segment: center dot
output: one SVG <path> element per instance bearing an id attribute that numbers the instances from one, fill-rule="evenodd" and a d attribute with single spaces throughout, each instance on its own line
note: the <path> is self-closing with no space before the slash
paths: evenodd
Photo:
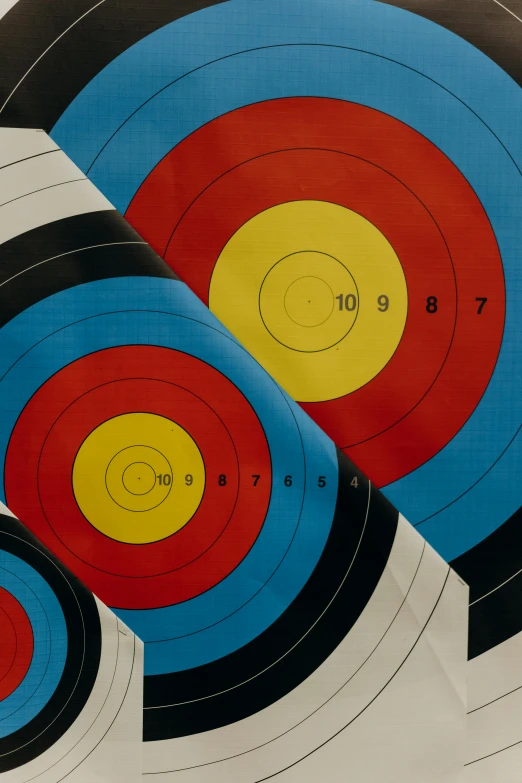
<path id="1" fill-rule="evenodd" d="M 319 277 L 311 276 L 303 276 L 294 281 L 286 290 L 284 303 L 286 311 L 291 320 L 303 327 L 315 327 L 325 322 L 330 316 L 334 307 L 334 295 L 327 283 Z"/>
<path id="2" fill-rule="evenodd" d="M 141 495 L 146 494 L 152 490 L 156 482 L 156 475 L 154 470 L 148 463 L 140 462 L 134 462 L 127 466 L 124 471 L 122 477 L 123 484 L 126 490 L 132 494 L 137 495 Z"/>

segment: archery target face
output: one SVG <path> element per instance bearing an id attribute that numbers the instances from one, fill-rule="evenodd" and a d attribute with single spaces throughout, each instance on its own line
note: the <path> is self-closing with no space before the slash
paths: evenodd
<path id="1" fill-rule="evenodd" d="M 26 401 L 10 435 L 5 458 L 5 492 L 8 504 L 31 519 L 32 529 L 111 606 L 122 608 L 149 608 L 185 601 L 206 592 L 234 571 L 251 550 L 266 519 L 280 517 L 288 494 L 272 486 L 272 465 L 266 432 L 252 406 L 238 387 L 216 368 L 211 340 L 199 358 L 179 349 L 169 337 L 171 326 L 184 323 L 164 317 L 168 346 L 152 345 L 129 344 L 104 347 L 104 329 L 111 328 L 124 334 L 125 309 L 120 314 L 98 313 L 100 334 L 87 331 L 81 317 L 34 345 L 33 350 L 52 351 L 56 371 L 38 379 L 35 393 Z M 87 311 L 92 303 L 74 290 L 63 295 Z M 26 372 L 18 361 L 16 372 L 20 393 L 25 395 Z M 295 475 L 290 461 L 288 475 L 296 477 L 302 471 L 296 454 Z M 140 286 L 130 284 L 128 296 L 133 299 Z M 27 471 L 38 479 L 28 484 Z M 272 438 L 281 440 L 271 425 Z M 124 282 L 117 295 L 123 297 Z M 53 308 L 52 299 L 43 309 Z M 285 435 L 295 438 L 291 428 Z M 186 350 L 192 338 L 186 337 Z"/>
<path id="2" fill-rule="evenodd" d="M 383 484 L 418 466 L 446 444 L 469 417 L 489 381 L 499 351 L 504 318 L 502 265 L 488 218 L 466 180 L 434 145 L 398 121 L 369 109 L 339 101 L 295 98 L 252 105 L 215 120 L 179 144 L 156 168 L 132 200 L 126 215 L 147 237 L 165 238 L 164 257 L 275 377 L 305 407 L 343 447 L 364 455 L 363 462 L 375 473 L 380 468 L 371 459 L 389 438 L 402 440 L 428 420 L 439 421 L 430 438 L 417 441 L 376 478 Z M 219 150 L 222 137 L 231 139 L 224 161 L 216 161 L 209 175 L 203 150 Z M 182 198 L 173 188 L 168 172 L 185 171 Z M 487 290 L 494 303 L 487 315 L 478 292 Z M 164 199 L 165 211 L 151 215 L 146 206 Z M 460 401 L 453 414 L 447 415 L 447 396 Z M 280 151 L 286 136 L 292 136 L 294 148 Z M 469 352 L 470 340 L 481 344 L 481 353 Z M 201 167 L 189 168 L 186 159 L 202 161 Z M 398 401 L 391 405 L 378 404 L 385 396 Z M 246 129 L 259 129 L 252 144 Z M 310 123 L 309 117 L 322 116 L 321 124 Z M 196 226 L 210 226 L 201 234 Z"/>
<path id="3" fill-rule="evenodd" d="M 433 616 L 451 603 L 465 608 L 467 596 L 444 565 L 350 462 L 166 266 L 91 186 L 91 199 L 102 211 L 70 215 L 70 199 L 56 200 L 67 216 L 35 228 L 33 224 L 0 247 L 4 285 L 12 304 L 0 333 L 0 403 L 10 414 L 0 424 L 0 442 L 5 495 L 34 531 L 140 634 L 146 646 L 144 736 L 152 749 L 145 768 L 148 773 L 178 774 L 173 765 L 188 764 L 188 773 L 215 779 L 250 753 L 247 776 L 251 778 L 303 761 L 369 709 L 375 699 L 402 672 L 413 648 L 423 647 L 423 672 L 439 668 L 438 657 L 424 646 L 423 635 Z M 190 749 L 201 742 L 212 757 L 215 739 L 234 735 L 234 758 L 216 758 L 211 769 Z M 392 746 L 390 764 L 404 768 L 410 758 Z M 290 291 L 287 307 L 298 320 L 301 297 Z M 451 749 L 456 745 L 460 711 L 452 708 L 457 719 L 447 739 Z M 346 711 L 346 693 L 360 689 L 361 697 Z M 425 677 L 427 700 L 433 699 L 433 679 Z M 355 626 L 371 627 L 378 620 L 378 634 L 358 631 Z M 13 163 L 18 187 L 26 183 L 19 166 Z M 420 736 L 424 743 L 424 724 L 408 718 Z M 360 651 L 357 640 L 361 632 L 369 642 Z M 410 614 L 410 600 L 418 600 L 418 613 Z M 388 714 L 383 712 L 384 734 L 389 732 Z M 426 703 L 413 694 L 422 714 Z M 397 632 L 401 637 L 400 655 L 395 647 Z M 368 666 L 376 673 L 366 685 Z M 372 666 L 383 655 L 386 667 Z M 77 269 L 88 281 L 78 285 Z M 23 221 L 30 210 L 19 210 Z"/>
<path id="4" fill-rule="evenodd" d="M 518 414 L 510 380 L 517 347 L 513 313 L 519 205 L 517 178 L 509 167 L 521 157 L 517 138 L 509 128 L 519 127 L 520 103 L 516 87 L 478 52 L 449 33 L 411 15 L 373 3 L 333 4 L 329 17 L 317 3 L 230 3 L 172 24 L 115 60 L 77 99 L 56 126 L 53 135 L 162 254 L 174 249 L 188 259 L 186 279 L 231 325 L 238 308 L 245 307 L 237 336 L 273 366 L 272 373 L 287 385 L 296 355 L 316 362 L 344 342 L 348 361 L 340 378 L 318 376 L 296 396 L 329 433 L 382 484 L 395 481 L 386 491 L 405 508 L 404 497 L 415 497 L 409 513 L 448 558 L 466 549 L 502 522 L 520 504 L 516 488 L 493 500 L 485 487 L 500 456 L 506 456 L 503 471 L 517 465 Z M 245 247 L 252 252 L 253 244 L 272 262 L 261 282 L 250 269 L 230 298 L 226 284 Z M 367 251 L 379 243 L 387 262 L 386 291 L 366 289 L 352 268 L 361 258 L 373 265 L 378 259 Z M 283 233 L 287 225 L 299 242 L 313 238 L 315 247 L 272 248 L 260 226 Z M 331 239 L 318 225 L 317 217 L 343 235 L 351 257 L 329 244 Z M 466 524 L 456 531 L 451 503 L 464 497 Z M 306 192 L 286 189 L 285 172 L 293 169 Z M 122 102 L 114 101 L 114 83 L 131 82 Z M 361 360 L 353 334 L 362 339 L 372 361 Z M 372 142 L 369 151 L 357 137 L 357 121 Z M 307 127 L 325 124 L 320 138 L 305 136 Z M 278 220 L 281 215 L 295 207 L 295 221 Z M 220 241 L 208 249 L 207 237 L 215 231 Z M 342 209 L 343 221 L 329 222 L 336 208 Z M 158 621 L 154 643 L 162 644 L 162 624 Z M 376 324 L 378 339 L 360 328 Z M 318 188 L 317 166 L 329 187 Z M 401 204 L 402 218 L 393 219 L 394 203 Z M 357 140 L 355 155 L 342 145 Z M 226 148 L 224 169 L 220 164 L 221 147 Z M 452 69 L 440 55 L 451 53 Z M 245 145 L 248 157 L 234 157 Z M 193 138 L 195 156 L 186 153 Z M 469 262 L 470 248 L 480 263 Z M 194 170 L 202 176 L 193 188 Z M 370 177 L 382 168 L 382 180 Z M 178 255 L 168 260 L 177 269 Z"/>
<path id="5" fill-rule="evenodd" d="M 246 352 L 178 281 L 129 277 L 95 282 L 61 291 L 26 309 L 2 328 L 3 377 L 0 394 L 12 411 L 1 427 L 5 498 L 12 508 L 30 520 L 32 530 L 147 642 L 146 673 L 153 676 L 147 687 L 155 706 L 146 724 L 149 739 L 198 732 L 233 722 L 277 700 L 313 670 L 313 660 L 327 658 L 366 604 L 384 567 L 397 523 L 397 513 L 383 505 L 387 531 L 379 547 L 384 555 L 361 575 L 350 565 L 360 547 L 360 536 L 376 523 L 368 520 L 370 488 L 357 471 L 340 488 L 336 450 Z M 182 680 L 187 691 L 212 683 L 224 692 L 203 697 L 195 710 L 187 696 L 186 719 L 168 720 L 161 711 L 171 709 Z M 325 636 L 313 627 L 339 590 L 352 591 L 357 578 L 358 600 L 329 614 L 339 627 Z M 287 676 L 260 677 L 273 658 L 283 658 Z M 349 507 L 353 523 L 346 530 L 341 493 L 355 493 Z M 304 637 L 315 649 L 309 661 L 299 643 Z M 207 711 L 207 698 L 220 703 L 219 709 Z M 216 673 L 209 680 L 199 673 L 207 666 Z M 238 686 L 248 689 L 250 697 L 238 698 Z M 306 605 L 311 589 L 317 599 Z"/>
<path id="6" fill-rule="evenodd" d="M 10 414 L 1 425 L 0 444 L 4 461 L 4 491 L 10 505 L 30 519 L 31 528 L 144 639 L 146 648 L 144 738 L 158 745 L 158 773 L 172 771 L 176 749 L 186 745 L 188 765 L 194 773 L 201 764 L 190 748 L 205 732 L 239 732 L 242 747 L 261 756 L 252 769 L 278 769 L 303 759 L 303 753 L 285 738 L 306 724 L 306 752 L 312 753 L 349 720 L 355 721 L 403 667 L 438 607 L 465 596 L 442 563 L 363 476 L 180 282 L 145 276 L 101 280 L 59 291 L 22 311 L 2 327 L 0 403 L 9 399 Z M 339 692 L 347 687 L 377 649 L 384 656 L 388 643 L 395 645 L 395 621 L 411 628 L 399 655 L 388 656 L 389 665 L 379 670 L 348 718 Z M 346 674 L 340 662 L 357 647 L 356 623 L 373 623 L 378 618 L 380 633 L 371 635 L 357 667 Z M 281 741 L 282 755 L 276 757 L 261 748 L 266 735 Z M 312 728 L 326 704 L 331 717 L 319 739 Z M 308 681 L 318 669 L 328 683 L 328 698 Z M 15 240 L 40 248 L 45 228 Z M 384 614 L 372 598 L 378 586 L 390 599 Z M 410 622 L 408 601 L 420 596 L 419 617 Z M 313 708 L 308 697 L 294 704 L 295 693 L 314 693 Z M 63 220 L 61 231 L 77 230 L 79 217 L 73 226 Z M 401 589 L 387 583 L 401 573 Z M 79 221 L 91 225 L 90 214 Z M 413 551 L 404 561 L 404 547 Z M 103 246 L 89 252 L 104 254 Z"/>
<path id="7" fill-rule="evenodd" d="M 17 781 L 31 780 L 42 775 L 48 780 L 56 780 L 74 773 L 96 749 L 115 721 L 127 696 L 134 667 L 136 640 L 112 614 L 102 605 L 38 543 L 16 519 L 1 515 L 0 546 L 0 631 L 2 640 L 0 656 L 0 771 L 5 774 L 11 771 Z M 120 642 L 120 634 L 128 635 L 128 639 Z"/>
<path id="8" fill-rule="evenodd" d="M 190 15 L 162 28 L 117 57 L 71 103 L 53 129 L 53 135 L 154 248 L 330 436 L 403 510 L 448 560 L 480 542 L 521 506 L 513 483 L 500 503 L 488 497 L 486 486 L 504 449 L 513 470 L 518 462 L 518 402 L 511 380 L 513 356 L 519 339 L 516 324 L 516 271 L 521 243 L 519 173 L 522 106 L 519 86 L 477 49 L 445 29 L 414 14 L 376 2 L 332 3 L 327 14 L 322 3 L 309 2 L 249 4 L 234 1 Z M 122 101 L 114 100 L 108 83 L 133 84 Z M 78 131 L 86 117 L 105 117 L 90 123 L 88 135 Z M 455 529 L 456 501 L 463 524 Z"/>

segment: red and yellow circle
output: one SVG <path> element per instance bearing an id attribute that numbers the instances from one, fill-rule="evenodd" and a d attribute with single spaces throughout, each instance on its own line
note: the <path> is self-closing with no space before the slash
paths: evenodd
<path id="1" fill-rule="evenodd" d="M 143 544 L 161 540 L 175 533 L 190 521 L 200 504 L 205 488 L 205 467 L 199 448 L 190 434 L 172 420 L 156 414 L 136 412 L 117 416 L 104 422 L 89 434 L 79 449 L 74 462 L 72 473 L 73 490 L 78 506 L 90 524 L 109 537 L 126 543 Z"/>
<path id="2" fill-rule="evenodd" d="M 492 375 L 502 338 L 505 299 L 502 265 L 496 241 L 485 211 L 463 175 L 439 149 L 416 131 L 389 116 L 365 106 L 324 98 L 288 98 L 250 105 L 218 118 L 186 138 L 163 159 L 140 187 L 125 216 L 237 336 L 359 466 L 384 486 L 429 460 L 457 433 L 476 407 Z M 311 375 L 309 361 L 313 353 L 302 350 L 308 332 L 312 348 L 323 327 L 318 321 L 330 306 L 329 282 L 318 258 L 332 255 L 330 226 L 319 207 L 325 203 L 359 216 L 392 248 L 386 268 L 396 259 L 404 274 L 408 302 L 398 301 L 405 321 L 394 350 L 379 350 L 380 340 L 390 340 L 389 328 L 396 313 L 393 289 L 382 285 L 375 300 L 377 327 L 355 331 L 364 307 L 375 304 L 361 294 L 357 316 L 344 339 L 351 347 L 349 356 L 365 355 L 360 362 L 342 360 Z M 300 312 L 316 296 L 317 324 L 291 326 L 281 313 L 287 290 L 283 282 L 272 300 L 287 333 L 303 335 L 303 343 L 286 338 L 286 363 L 274 358 L 276 338 L 269 328 L 264 336 L 253 340 L 252 325 L 260 308 L 251 306 L 251 291 L 258 263 L 264 255 L 271 260 L 308 252 L 316 254 L 312 273 L 296 274 L 295 283 L 307 278 L 296 291 Z M 296 204 L 308 204 L 307 218 L 292 235 L 294 223 L 281 221 L 278 231 L 251 230 L 264 215 Z M 223 285 L 213 286 L 224 277 L 232 281 L 229 248 L 234 248 L 234 297 L 228 297 Z M 477 299 L 485 296 L 497 305 L 478 314 Z M 303 244 L 302 231 L 315 237 L 313 246 Z M 375 359 L 371 372 L 361 373 L 360 366 Z M 349 261 L 347 267 L 357 288 L 360 282 Z M 377 284 L 381 269 L 368 276 Z M 250 238 L 243 247 L 240 240 L 250 231 Z M 427 437 L 417 437 L 420 428 Z"/>
<path id="3" fill-rule="evenodd" d="M 367 384 L 391 359 L 402 337 L 407 317 L 407 289 L 402 267 L 392 246 L 375 226 L 357 213 L 342 206 L 322 201 L 306 200 L 284 203 L 259 213 L 240 227 L 221 251 L 213 271 L 209 294 L 209 307 L 255 356 L 262 358 L 263 365 L 292 396 L 302 401 L 313 402 L 341 397 Z M 386 317 L 379 309 L 378 300 L 386 291 L 389 305 Z"/>
<path id="4" fill-rule="evenodd" d="M 212 587 L 234 569 L 248 553 L 264 522 L 270 497 L 271 462 L 266 438 L 252 406 L 228 379 L 205 362 L 179 351 L 151 346 L 122 346 L 81 357 L 49 379 L 28 402 L 13 431 L 6 459 L 5 478 L 7 501 L 33 521 L 32 531 L 93 590 L 99 592 L 113 606 L 124 608 L 154 607 L 184 601 Z M 261 473 L 265 479 L 255 487 L 250 476 Z"/>

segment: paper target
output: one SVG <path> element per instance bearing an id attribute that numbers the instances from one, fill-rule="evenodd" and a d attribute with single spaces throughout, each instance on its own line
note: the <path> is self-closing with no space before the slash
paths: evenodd
<path id="1" fill-rule="evenodd" d="M 42 776 L 46 781 L 63 779 L 81 769 L 84 776 L 96 772 L 89 758 L 101 744 L 117 718 L 128 695 L 135 665 L 136 641 L 132 634 L 73 577 L 16 519 L 2 514 L 0 518 L 0 624 L 2 641 L 0 663 L 0 769 L 7 780 L 26 781 Z M 133 718 L 139 721 L 139 706 Z M 136 753 L 131 750 L 131 758 L 136 759 Z"/>
<path id="2" fill-rule="evenodd" d="M 520 566 L 516 532 L 521 502 L 515 477 L 520 471 L 520 412 L 517 389 L 519 342 L 517 267 L 520 250 L 520 82 L 521 9 L 515 0 L 388 2 L 317 5 L 301 3 L 243 5 L 233 2 L 200 11 L 209 2 L 143 10 L 141 3 L 125 2 L 126 19 L 112 1 L 90 9 L 87 3 L 68 4 L 59 30 L 26 28 L 24 12 L 10 11 L 3 23 L 5 51 L 23 37 L 11 59 L 17 67 L 2 72 L 8 98 L 0 114 L 5 124 L 54 127 L 53 135 L 161 254 L 169 245 L 170 260 L 203 298 L 211 294 L 212 269 L 225 260 L 232 272 L 233 253 L 264 218 L 273 230 L 286 205 L 312 202 L 344 208 L 345 228 L 371 225 L 392 250 L 403 271 L 408 297 L 396 311 L 391 289 L 365 292 L 365 311 L 393 328 L 384 330 L 387 348 L 379 344 L 372 367 L 359 366 L 348 397 L 326 388 L 323 379 L 297 394 L 309 412 L 385 491 L 472 586 L 470 656 L 477 656 L 522 630 L 516 587 Z M 277 258 L 263 292 L 274 296 L 270 331 L 243 330 L 266 309 L 251 298 L 258 282 L 238 275 L 242 293 L 231 303 L 217 287 L 214 302 L 235 332 L 284 383 L 299 376 L 301 336 L 318 335 L 308 367 L 335 351 L 336 323 L 343 316 L 347 343 L 358 335 L 363 309 L 350 267 L 327 255 L 330 238 L 302 213 L 294 224 L 319 243 Z M 288 258 L 301 261 L 308 271 L 298 278 L 277 278 L 291 268 Z M 320 258 L 333 276 L 312 285 Z M 199 12 L 146 36 L 191 9 Z M 360 140 L 349 118 L 364 118 Z M 272 356 L 267 344 L 295 362 Z M 290 346 L 276 343 L 281 327 Z M 346 140 L 360 148 L 350 159 Z M 123 85 L 120 101 L 115 100 L 114 84 Z M 118 18 L 118 36 L 109 31 L 114 17 Z M 380 158 L 396 158 L 378 169 Z M 238 312 L 248 315 L 236 329 Z M 205 250 L 194 263 L 195 246 Z"/>
<path id="3" fill-rule="evenodd" d="M 154 278 L 127 278 L 90 283 L 62 291 L 32 306 L 6 324 L 1 332 L 6 360 L 0 392 L 11 400 L 12 415 L 2 428 L 5 502 L 27 519 L 36 535 L 101 596 L 149 643 L 147 672 L 169 675 L 174 665 L 184 673 L 168 691 L 179 692 L 179 680 L 192 683 L 186 671 L 233 653 L 247 661 L 223 664 L 229 677 L 245 676 L 242 667 L 263 666 L 264 656 L 274 656 L 278 640 L 292 648 L 276 620 L 303 635 L 302 623 L 313 625 L 306 607 L 308 590 L 317 596 L 309 611 L 330 603 L 339 586 L 351 587 L 344 571 L 359 547 L 361 531 L 378 542 L 385 559 L 373 558 L 372 569 L 360 562 L 366 576 L 355 583 L 359 597 L 354 614 L 342 609 L 345 635 L 374 590 L 393 540 L 397 517 L 380 500 L 377 526 L 385 528 L 375 539 L 367 518 L 368 492 L 362 487 L 350 505 L 351 527 L 344 525 L 339 492 L 354 493 L 363 477 L 357 472 L 338 490 L 337 455 L 325 437 L 306 438 L 307 419 L 234 340 L 218 329 L 180 283 Z M 272 689 L 256 684 L 261 707 L 252 696 L 214 714 L 202 709 L 200 719 L 227 723 L 237 719 L 235 709 L 257 710 L 280 697 L 279 688 L 291 689 L 289 673 Z M 336 643 L 332 634 L 320 635 L 316 642 L 325 657 Z M 27 337 L 13 356 L 13 334 L 22 331 Z M 238 652 L 254 640 L 261 657 Z M 287 663 L 299 678 L 304 673 L 289 656 Z M 160 676 L 159 697 L 165 698 L 165 677 Z M 161 719 L 164 730 L 172 732 L 172 722 Z M 306 624 L 309 644 L 316 638 Z M 275 588 L 279 597 L 275 605 L 270 596 Z"/>
<path id="4" fill-rule="evenodd" d="M 521 242 L 519 219 L 520 141 L 516 132 L 522 116 L 521 88 L 489 58 L 518 80 L 519 22 L 496 3 L 425 5 L 421 13 L 449 29 L 386 3 L 332 4 L 327 15 L 317 3 L 249 5 L 233 2 L 182 18 L 130 47 L 88 84 L 57 121 L 52 134 L 139 231 L 312 416 L 387 493 L 447 559 L 464 556 L 520 509 L 517 482 L 503 483 L 502 497 L 490 492 L 490 483 L 518 470 L 520 413 L 513 378 L 513 356 L 518 354 L 516 272 Z M 507 637 L 522 623 L 515 609 L 503 629 L 497 616 L 489 644 Z M 505 567 L 494 561 L 487 569 L 497 587 L 505 581 Z M 115 102 L 108 82 L 132 85 L 123 99 Z M 376 270 L 373 287 L 365 284 L 360 271 L 362 263 Z M 480 572 L 457 561 L 472 584 Z M 104 117 L 81 133 L 85 117 Z M 473 612 L 471 655 L 488 647 L 474 642 Z M 152 64 L 146 75 L 140 65 L 145 58 Z M 242 263 L 243 252 L 256 262 Z"/>
<path id="5" fill-rule="evenodd" d="M 182 748 L 187 768 L 211 781 L 251 753 L 245 777 L 252 781 L 299 766 L 310 779 L 309 758 L 326 747 L 330 764 L 340 770 L 335 735 L 354 726 L 367 737 L 366 719 L 389 736 L 389 714 L 379 710 L 379 700 L 403 689 L 402 673 L 420 665 L 425 673 L 422 700 L 412 688 L 400 708 L 422 743 L 427 723 L 411 719 L 443 692 L 452 716 L 443 740 L 447 750 L 433 774 L 455 767 L 463 703 L 446 674 L 455 664 L 449 659 L 442 677 L 432 675 L 440 669 L 440 619 L 466 610 L 467 589 L 370 483 L 137 235 L 90 187 L 88 200 L 98 211 L 72 213 L 68 198 L 61 200 L 67 216 L 35 227 L 33 213 L 23 208 L 17 218 L 29 228 L 0 245 L 4 289 L 13 303 L 0 330 L 0 406 L 8 413 L 0 426 L 3 496 L 38 536 L 146 642 L 144 736 L 152 749 L 145 771 L 178 776 Z M 419 771 L 407 754 L 393 747 L 379 760 L 417 780 Z M 234 757 L 216 757 L 210 734 L 236 736 Z M 456 659 L 464 653 L 465 623 L 455 622 L 451 637 Z M 211 761 L 207 771 L 190 748 L 202 742 Z M 379 626 L 360 650 L 358 627 Z M 344 695 L 362 692 L 346 711 Z M 310 684 L 325 679 L 326 691 Z"/>

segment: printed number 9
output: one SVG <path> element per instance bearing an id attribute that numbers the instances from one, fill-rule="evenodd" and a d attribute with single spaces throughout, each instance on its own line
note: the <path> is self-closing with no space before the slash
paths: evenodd
<path id="1" fill-rule="evenodd" d="M 193 477 L 191 474 L 187 474 L 185 477 L 185 482 L 187 486 L 188 486 L 192 485 L 193 481 Z"/>
<path id="2" fill-rule="evenodd" d="M 380 295 L 377 300 L 379 306 L 378 309 L 381 312 L 385 312 L 388 310 L 389 306 L 389 299 L 387 295 Z"/>

